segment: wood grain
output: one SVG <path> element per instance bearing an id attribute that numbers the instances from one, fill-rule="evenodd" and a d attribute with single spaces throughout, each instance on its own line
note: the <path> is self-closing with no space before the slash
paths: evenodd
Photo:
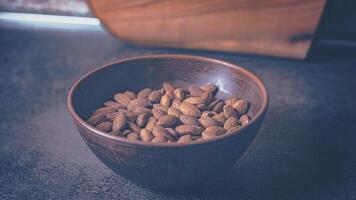
<path id="1" fill-rule="evenodd" d="M 119 0 L 87 0 L 94 13 L 113 34 L 122 39 L 133 43 L 149 45 L 196 49 L 214 50 L 260 54 L 298 58 L 304 58 L 307 53 L 326 0 L 226 0 L 222 1 L 214 0 L 172 0 L 168 1 L 158 0 L 133 0 L 129 1 Z"/>

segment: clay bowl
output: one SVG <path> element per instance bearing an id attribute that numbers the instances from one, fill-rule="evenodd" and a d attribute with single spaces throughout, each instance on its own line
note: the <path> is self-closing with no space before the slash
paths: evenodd
<path id="1" fill-rule="evenodd" d="M 240 158 L 249 146 L 257 133 L 263 121 L 268 104 L 268 94 L 265 86 L 255 75 L 243 68 L 236 65 L 213 59 L 202 57 L 186 55 L 149 55 L 124 60 L 103 66 L 87 74 L 75 83 L 69 91 L 67 102 L 69 111 L 78 130 L 85 142 L 96 156 L 107 166 L 115 172 L 126 179 L 143 186 L 155 189 L 175 189 L 187 187 L 213 177 L 233 166 L 236 161 Z M 91 112 L 119 91 L 131 90 L 136 92 L 145 87 L 160 88 L 163 81 L 168 81 L 178 86 L 185 87 L 189 84 L 201 84 L 212 83 L 218 85 L 220 89 L 218 96 L 223 98 L 229 95 L 246 98 L 251 104 L 251 108 L 248 114 L 253 117 L 249 124 L 243 127 L 233 134 L 224 135 L 212 140 L 200 140 L 187 144 L 154 144 L 131 141 L 110 135 L 94 128 L 84 121 L 90 116 Z"/>

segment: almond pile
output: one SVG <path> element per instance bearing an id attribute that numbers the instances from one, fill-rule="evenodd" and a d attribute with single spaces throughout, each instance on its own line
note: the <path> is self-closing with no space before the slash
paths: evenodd
<path id="1" fill-rule="evenodd" d="M 149 88 L 143 89 L 136 94 L 130 91 L 114 94 L 114 100 L 105 102 L 104 106 L 95 110 L 87 122 L 98 129 L 116 136 L 127 138 L 129 140 L 139 140 L 144 142 L 159 143 L 186 143 L 197 140 L 204 139 L 210 139 L 225 134 L 233 133 L 240 127 L 248 123 L 251 118 L 247 115 L 250 105 L 246 100 L 233 97 L 228 98 L 224 101 L 216 98 L 215 95 L 218 90 L 217 86 L 210 84 L 199 87 L 191 85 L 187 90 L 180 88 L 176 88 L 172 85 L 164 82 L 162 90 L 153 90 Z"/>

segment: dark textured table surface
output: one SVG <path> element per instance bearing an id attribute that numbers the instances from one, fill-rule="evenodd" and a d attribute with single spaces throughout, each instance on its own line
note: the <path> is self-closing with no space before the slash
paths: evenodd
<path id="1" fill-rule="evenodd" d="M 351 199 L 356 199 L 356 67 L 356 58 L 330 59 L 333 55 L 313 61 L 302 61 L 253 56 L 207 52 L 143 48 L 125 45 L 103 31 L 81 32 L 58 30 L 0 28 L 0 199 L 173 199 Z M 180 53 L 201 55 L 221 59 L 242 65 L 254 72 L 266 83 L 270 93 L 270 106 L 265 121 L 256 138 L 244 156 L 225 177 L 191 190 L 172 192 L 154 191 L 137 186 L 125 180 L 108 169 L 93 155 L 77 133 L 66 110 L 66 94 L 73 81 L 95 67 L 123 58 L 152 53 Z"/>

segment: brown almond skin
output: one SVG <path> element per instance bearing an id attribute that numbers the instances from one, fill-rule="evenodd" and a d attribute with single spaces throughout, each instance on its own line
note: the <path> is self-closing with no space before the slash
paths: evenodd
<path id="1" fill-rule="evenodd" d="M 112 122 L 116 116 L 119 112 L 113 112 L 115 113 L 111 113 L 105 114 L 105 115 L 108 120 Z"/>
<path id="2" fill-rule="evenodd" d="M 106 132 L 110 132 L 112 129 L 112 122 L 108 121 L 104 122 L 103 122 L 97 125 L 96 128 L 102 131 Z"/>
<path id="3" fill-rule="evenodd" d="M 133 141 L 135 141 L 139 140 L 139 135 L 137 133 L 133 132 L 131 132 L 131 133 L 127 135 L 127 139 Z"/>
<path id="4" fill-rule="evenodd" d="M 171 101 L 174 99 L 174 95 L 172 91 L 169 91 L 165 92 L 165 95 L 168 96 Z"/>
<path id="5" fill-rule="evenodd" d="M 166 114 L 168 111 L 168 107 L 165 106 L 161 104 L 154 104 L 153 107 L 155 109 L 159 109 L 165 112 Z"/>
<path id="6" fill-rule="evenodd" d="M 137 117 L 136 122 L 136 124 L 141 128 L 145 126 L 148 119 L 147 115 L 145 114 L 141 114 Z"/>
<path id="7" fill-rule="evenodd" d="M 132 110 L 135 115 L 140 116 L 138 115 L 143 114 L 149 116 L 147 117 L 152 116 L 152 110 L 148 108 L 140 107 L 134 107 L 136 108 L 132 108 L 134 109 Z"/>
<path id="8" fill-rule="evenodd" d="M 224 126 L 223 126 L 225 130 L 228 130 L 232 128 L 232 127 L 239 126 L 240 124 L 238 120 L 236 119 L 238 118 L 232 117 L 229 118 L 225 121 Z"/>
<path id="9" fill-rule="evenodd" d="M 177 117 L 172 115 L 166 115 L 164 116 L 163 116 L 158 120 L 157 125 L 159 125 L 163 127 L 171 127 L 175 125 L 177 121 Z"/>
<path id="10" fill-rule="evenodd" d="M 211 117 L 205 116 L 207 117 L 201 117 L 199 120 L 200 124 L 204 127 L 206 128 L 210 126 L 220 126 L 220 123 Z"/>
<path id="11" fill-rule="evenodd" d="M 241 126 L 234 126 L 236 127 L 232 127 L 228 130 L 227 130 L 226 134 L 231 134 L 237 132 L 238 130 Z"/>
<path id="12" fill-rule="evenodd" d="M 202 112 L 206 111 L 207 110 L 207 106 L 204 104 L 199 104 L 195 106 Z"/>
<path id="13" fill-rule="evenodd" d="M 124 94 L 129 96 L 131 99 L 135 99 L 136 97 L 135 93 L 131 91 L 125 91 Z"/>
<path id="14" fill-rule="evenodd" d="M 86 121 L 93 126 L 97 126 L 99 124 L 108 120 L 105 114 L 95 114 L 97 115 L 93 115 Z"/>
<path id="15" fill-rule="evenodd" d="M 177 108 L 175 109 L 179 109 L 180 105 L 182 102 L 178 99 L 174 99 L 172 102 L 172 107 Z"/>
<path id="16" fill-rule="evenodd" d="M 152 89 L 150 88 L 144 88 L 146 89 L 142 89 L 137 95 L 137 98 L 144 98 L 149 96 L 149 95 L 152 91 Z"/>
<path id="17" fill-rule="evenodd" d="M 156 90 L 154 91 L 153 91 L 149 94 L 148 99 L 152 101 L 153 103 L 157 103 L 161 101 L 160 100 L 163 94 L 160 92 L 162 91 Z"/>
<path id="18" fill-rule="evenodd" d="M 212 110 L 214 108 L 216 104 L 220 102 L 222 100 L 216 99 L 214 100 L 209 104 L 207 104 L 208 106 L 207 105 L 207 110 Z"/>
<path id="19" fill-rule="evenodd" d="M 205 92 L 204 92 L 201 97 L 202 100 L 204 104 L 209 105 L 212 101 L 213 103 L 214 97 L 211 93 Z"/>
<path id="20" fill-rule="evenodd" d="M 145 129 L 141 129 L 140 134 L 141 140 L 144 142 L 150 142 L 154 137 L 154 136 L 149 130 Z"/>
<path id="21" fill-rule="evenodd" d="M 233 107 L 236 111 L 239 117 L 240 116 L 241 116 L 247 113 L 249 109 L 250 105 L 246 100 L 242 99 L 241 99 L 237 101 L 233 104 Z"/>
<path id="22" fill-rule="evenodd" d="M 168 95 L 164 95 L 161 97 L 160 104 L 167 107 L 169 107 L 171 104 L 171 100 Z"/>
<path id="23" fill-rule="evenodd" d="M 249 116 L 245 114 L 246 115 L 242 115 L 239 119 L 240 124 L 242 125 L 246 125 L 250 120 Z"/>
<path id="24" fill-rule="evenodd" d="M 225 105 L 223 108 L 223 111 L 226 119 L 231 118 L 229 117 L 233 117 L 237 118 L 238 117 L 236 112 L 234 108 L 233 107 L 229 105 Z"/>
<path id="25" fill-rule="evenodd" d="M 123 137 L 123 133 L 119 130 L 115 130 L 117 131 L 111 131 L 110 134 L 117 136 Z"/>
<path id="26" fill-rule="evenodd" d="M 218 136 L 226 133 L 226 130 L 224 128 L 217 126 L 210 126 L 206 128 L 205 131 L 214 133 L 214 134 Z"/>
<path id="27" fill-rule="evenodd" d="M 129 104 L 132 99 L 129 95 L 122 93 L 118 93 L 114 95 L 114 97 L 115 101 L 116 101 L 126 106 Z"/>
<path id="28" fill-rule="evenodd" d="M 179 109 L 182 113 L 186 114 L 192 117 L 199 117 L 201 116 L 201 112 L 197 107 L 190 103 L 184 102 L 180 105 Z"/>
<path id="29" fill-rule="evenodd" d="M 130 102 L 127 106 L 128 111 L 129 110 L 133 110 L 136 107 L 146 107 L 146 108 L 151 106 L 151 101 L 147 98 L 138 98 L 134 99 L 131 101 Z"/>
<path id="30" fill-rule="evenodd" d="M 112 113 L 117 111 L 117 108 L 109 107 L 102 107 L 100 108 L 95 110 L 93 114 L 93 115 L 100 114 L 105 114 Z"/>
<path id="31" fill-rule="evenodd" d="M 225 115 L 222 111 L 221 113 L 217 114 L 211 117 L 217 121 L 222 125 L 224 124 L 226 120 Z"/>
<path id="32" fill-rule="evenodd" d="M 165 128 L 168 132 L 168 133 L 174 137 L 174 138 L 178 138 L 179 136 L 177 132 L 172 128 Z"/>
<path id="33" fill-rule="evenodd" d="M 176 130 L 176 131 L 180 136 L 187 135 L 197 135 L 201 134 L 204 130 L 205 129 L 199 126 L 191 125 L 180 125 L 178 126 L 177 126 L 175 130 Z"/>
<path id="34" fill-rule="evenodd" d="M 127 121 L 135 122 L 138 116 L 138 115 L 133 112 L 129 110 L 120 110 L 119 112 L 125 113 L 124 114 L 125 116 Z"/>
<path id="35" fill-rule="evenodd" d="M 104 104 L 104 106 L 108 107 L 112 107 L 117 109 L 121 108 L 125 108 L 125 106 L 120 103 L 113 101 L 106 101 Z"/>
<path id="36" fill-rule="evenodd" d="M 151 142 L 152 143 L 166 143 L 167 142 L 167 138 L 161 135 L 154 137 Z"/>
<path id="37" fill-rule="evenodd" d="M 224 103 L 225 102 L 220 101 L 213 107 L 212 111 L 214 111 L 218 113 L 222 112 L 223 111 Z"/>
<path id="38" fill-rule="evenodd" d="M 141 130 L 139 126 L 135 123 L 131 122 L 127 122 L 128 126 L 132 132 L 134 132 L 138 134 L 139 134 Z"/>
<path id="39" fill-rule="evenodd" d="M 194 118 L 190 116 L 185 114 L 181 114 L 179 120 L 180 118 L 180 122 L 183 124 L 189 125 L 193 125 L 200 126 L 200 124 L 197 118 Z"/>
<path id="40" fill-rule="evenodd" d="M 177 142 L 178 143 L 185 144 L 183 143 L 188 143 L 192 141 L 192 136 L 190 135 L 185 135 L 181 137 L 180 137 Z"/>
<path id="41" fill-rule="evenodd" d="M 189 86 L 188 90 L 189 90 L 191 96 L 196 96 L 200 97 L 205 91 L 200 88 L 201 87 L 195 86 Z"/>
<path id="42" fill-rule="evenodd" d="M 213 95 L 215 95 L 217 93 L 218 89 L 219 88 L 215 85 L 211 84 L 206 84 L 208 85 L 204 85 L 200 87 L 200 88 L 206 92 L 211 93 Z"/>
<path id="43" fill-rule="evenodd" d="M 112 130 L 114 131 L 118 130 L 122 130 L 126 125 L 126 118 L 124 114 L 125 113 L 118 113 L 115 117 L 112 124 Z"/>
<path id="44" fill-rule="evenodd" d="M 181 101 L 185 98 L 184 91 L 182 88 L 177 88 L 176 90 L 175 88 L 174 95 L 175 99 L 177 99 Z"/>
<path id="45" fill-rule="evenodd" d="M 202 139 L 206 140 L 211 139 L 217 137 L 217 136 L 214 132 L 204 131 L 202 134 Z"/>
<path id="46" fill-rule="evenodd" d="M 154 117 L 150 117 L 148 120 L 146 125 L 146 129 L 150 131 L 151 132 L 152 132 L 155 126 L 157 121 Z"/>
<path id="47" fill-rule="evenodd" d="M 233 106 L 235 102 L 239 100 L 239 99 L 235 97 L 231 97 L 229 98 L 224 101 L 226 105 L 228 105 Z"/>
<path id="48" fill-rule="evenodd" d="M 155 119 L 158 120 L 162 117 L 166 115 L 166 114 L 168 114 L 163 111 L 159 109 L 152 109 L 152 112 Z"/>
<path id="49" fill-rule="evenodd" d="M 166 82 L 164 83 L 163 84 L 163 88 L 165 92 L 169 91 L 174 92 L 175 88 L 173 85 L 167 82 Z"/>
<path id="50" fill-rule="evenodd" d="M 173 107 L 169 107 L 168 110 L 167 114 L 170 115 L 172 115 L 178 118 L 179 120 L 181 112 L 177 109 Z"/>
<path id="51" fill-rule="evenodd" d="M 207 117 L 205 116 L 211 117 L 217 114 L 216 112 L 212 111 L 206 111 L 202 112 L 201 118 L 202 117 Z"/>
<path id="52" fill-rule="evenodd" d="M 162 136 L 166 137 L 169 140 L 174 141 L 174 139 L 172 135 L 163 127 L 159 125 L 156 125 L 153 130 L 153 132 L 152 132 L 155 137 Z"/>
<path id="53" fill-rule="evenodd" d="M 182 102 L 185 102 L 190 103 L 194 105 L 203 104 L 204 102 L 202 98 L 201 97 L 191 96 L 193 97 L 189 97 L 183 100 L 185 101 Z"/>

